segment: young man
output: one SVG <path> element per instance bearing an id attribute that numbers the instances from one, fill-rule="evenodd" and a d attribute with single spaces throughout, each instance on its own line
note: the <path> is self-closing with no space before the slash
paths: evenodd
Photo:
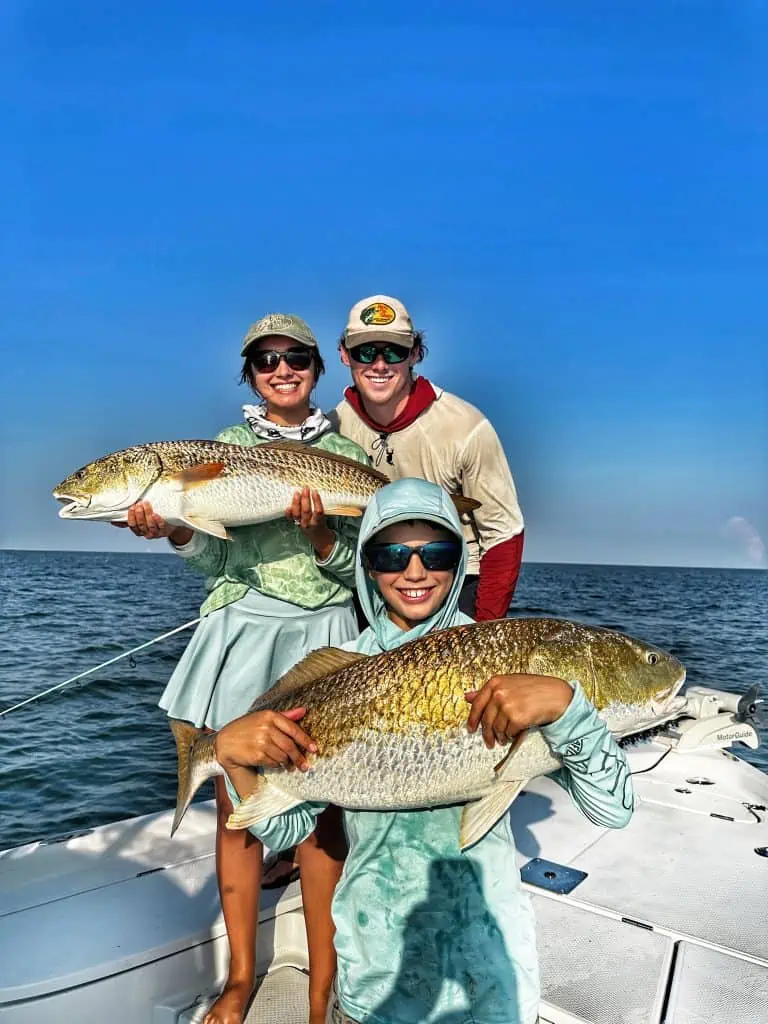
<path id="1" fill-rule="evenodd" d="M 519 574 L 523 547 L 523 521 L 512 476 L 498 436 L 490 423 L 478 409 L 413 372 L 426 353 L 422 332 L 415 330 L 405 306 L 396 298 L 378 294 L 361 300 L 353 306 L 340 345 L 341 360 L 350 368 L 353 384 L 330 418 L 337 430 L 369 452 L 376 467 L 392 479 L 418 477 L 436 483 L 451 493 L 460 493 L 481 502 L 481 508 L 464 518 L 463 527 L 469 550 L 469 568 L 460 603 L 461 610 L 477 620 L 500 618 L 507 614 Z"/>

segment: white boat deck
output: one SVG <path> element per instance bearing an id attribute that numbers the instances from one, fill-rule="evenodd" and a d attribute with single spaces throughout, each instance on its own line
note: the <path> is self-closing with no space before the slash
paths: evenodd
<path id="1" fill-rule="evenodd" d="M 561 1024 L 768 1024 L 768 859 L 754 852 L 768 845 L 768 812 L 756 808 L 768 807 L 768 777 L 725 752 L 699 754 L 670 753 L 654 770 L 634 778 L 641 802 L 628 828 L 614 832 L 594 827 L 576 811 L 566 794 L 548 778 L 532 783 L 514 805 L 512 815 L 521 866 L 538 857 L 587 872 L 587 877 L 565 896 L 530 886 L 536 910 L 543 993 L 542 1020 Z M 0 1024 L 41 1024 L 53 1021 L 170 1024 L 200 1020 L 226 974 L 226 943 L 214 876 L 212 804 L 192 807 L 175 839 L 169 840 L 170 812 L 110 825 L 58 843 L 34 844 L 0 854 Z M 249 1024 L 288 1024 L 306 1021 L 306 953 L 298 885 L 263 893 L 257 954 L 258 972 L 266 976 L 248 1017 Z M 666 748 L 651 743 L 629 753 L 634 771 L 654 765 Z"/>

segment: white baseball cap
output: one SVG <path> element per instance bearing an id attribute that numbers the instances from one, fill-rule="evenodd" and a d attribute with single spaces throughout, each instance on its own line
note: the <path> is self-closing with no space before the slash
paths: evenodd
<path id="1" fill-rule="evenodd" d="M 371 341 L 388 341 L 412 348 L 415 341 L 413 324 L 404 304 L 392 296 L 382 295 L 374 295 L 358 301 L 351 309 L 344 335 L 347 346 L 352 347 Z"/>

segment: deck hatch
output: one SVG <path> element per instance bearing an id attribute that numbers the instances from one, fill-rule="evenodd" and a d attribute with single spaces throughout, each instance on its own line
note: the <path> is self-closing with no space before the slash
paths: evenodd
<path id="1" fill-rule="evenodd" d="M 587 873 L 543 858 L 535 857 L 526 864 L 521 870 L 521 881 L 561 895 L 570 893 L 587 877 Z"/>

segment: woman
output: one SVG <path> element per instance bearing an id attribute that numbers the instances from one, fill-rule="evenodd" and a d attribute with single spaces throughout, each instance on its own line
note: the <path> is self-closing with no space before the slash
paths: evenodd
<path id="1" fill-rule="evenodd" d="M 170 717 L 214 730 L 246 712 L 253 701 L 302 656 L 320 646 L 344 644 L 358 633 L 351 599 L 358 521 L 324 516 L 320 495 L 304 490 L 296 493 L 285 519 L 232 529 L 230 542 L 165 523 L 145 501 L 129 510 L 127 526 L 147 539 L 166 537 L 190 566 L 205 574 L 209 592 L 201 610 L 202 620 L 171 677 L 159 704 Z M 312 391 L 324 367 L 315 338 L 306 323 L 295 316 L 272 314 L 254 324 L 243 339 L 241 381 L 249 383 L 262 402 L 243 406 L 245 422 L 222 430 L 216 440 L 243 445 L 256 445 L 280 439 L 293 439 L 369 463 L 360 447 L 332 431 L 328 418 L 310 404 Z M 223 992 L 206 1017 L 205 1024 L 242 1024 L 254 984 L 254 963 L 263 849 L 255 837 L 224 828 L 232 807 L 222 779 L 215 780 L 218 821 L 216 851 L 219 889 L 230 948 L 229 974 Z"/>
<path id="2" fill-rule="evenodd" d="M 403 812 L 343 812 L 349 851 L 332 903 L 338 971 L 327 1019 L 335 1024 L 369 1021 L 378 1024 L 422 1024 L 426 1019 L 478 1024 L 534 1024 L 538 1015 L 539 987 L 532 907 L 520 884 L 508 814 L 472 848 L 458 850 L 461 805 Z M 438 486 L 420 480 L 402 479 L 378 491 L 368 508 L 361 524 L 357 573 L 359 597 L 371 626 L 346 648 L 370 655 L 391 650 L 428 632 L 471 621 L 457 609 L 468 557 L 459 520 L 448 496 Z M 529 727 L 538 726 L 565 766 L 555 776 L 592 820 L 603 826 L 622 827 L 631 816 L 632 790 L 625 758 L 577 682 L 536 675 L 497 676 L 466 698 L 471 704 L 468 729 L 482 728 L 486 743 L 506 742 Z M 293 762 L 300 771 L 308 766 L 303 752 L 314 750 L 311 739 L 300 727 L 301 708 L 282 716 L 269 711 L 250 714 L 217 734 L 216 753 L 240 797 L 251 791 L 254 779 L 250 765 Z M 323 805 L 307 803 L 254 827 L 254 831 L 274 850 L 290 845 L 310 833 Z M 569 759 L 578 745 L 580 772 L 569 771 Z"/>

